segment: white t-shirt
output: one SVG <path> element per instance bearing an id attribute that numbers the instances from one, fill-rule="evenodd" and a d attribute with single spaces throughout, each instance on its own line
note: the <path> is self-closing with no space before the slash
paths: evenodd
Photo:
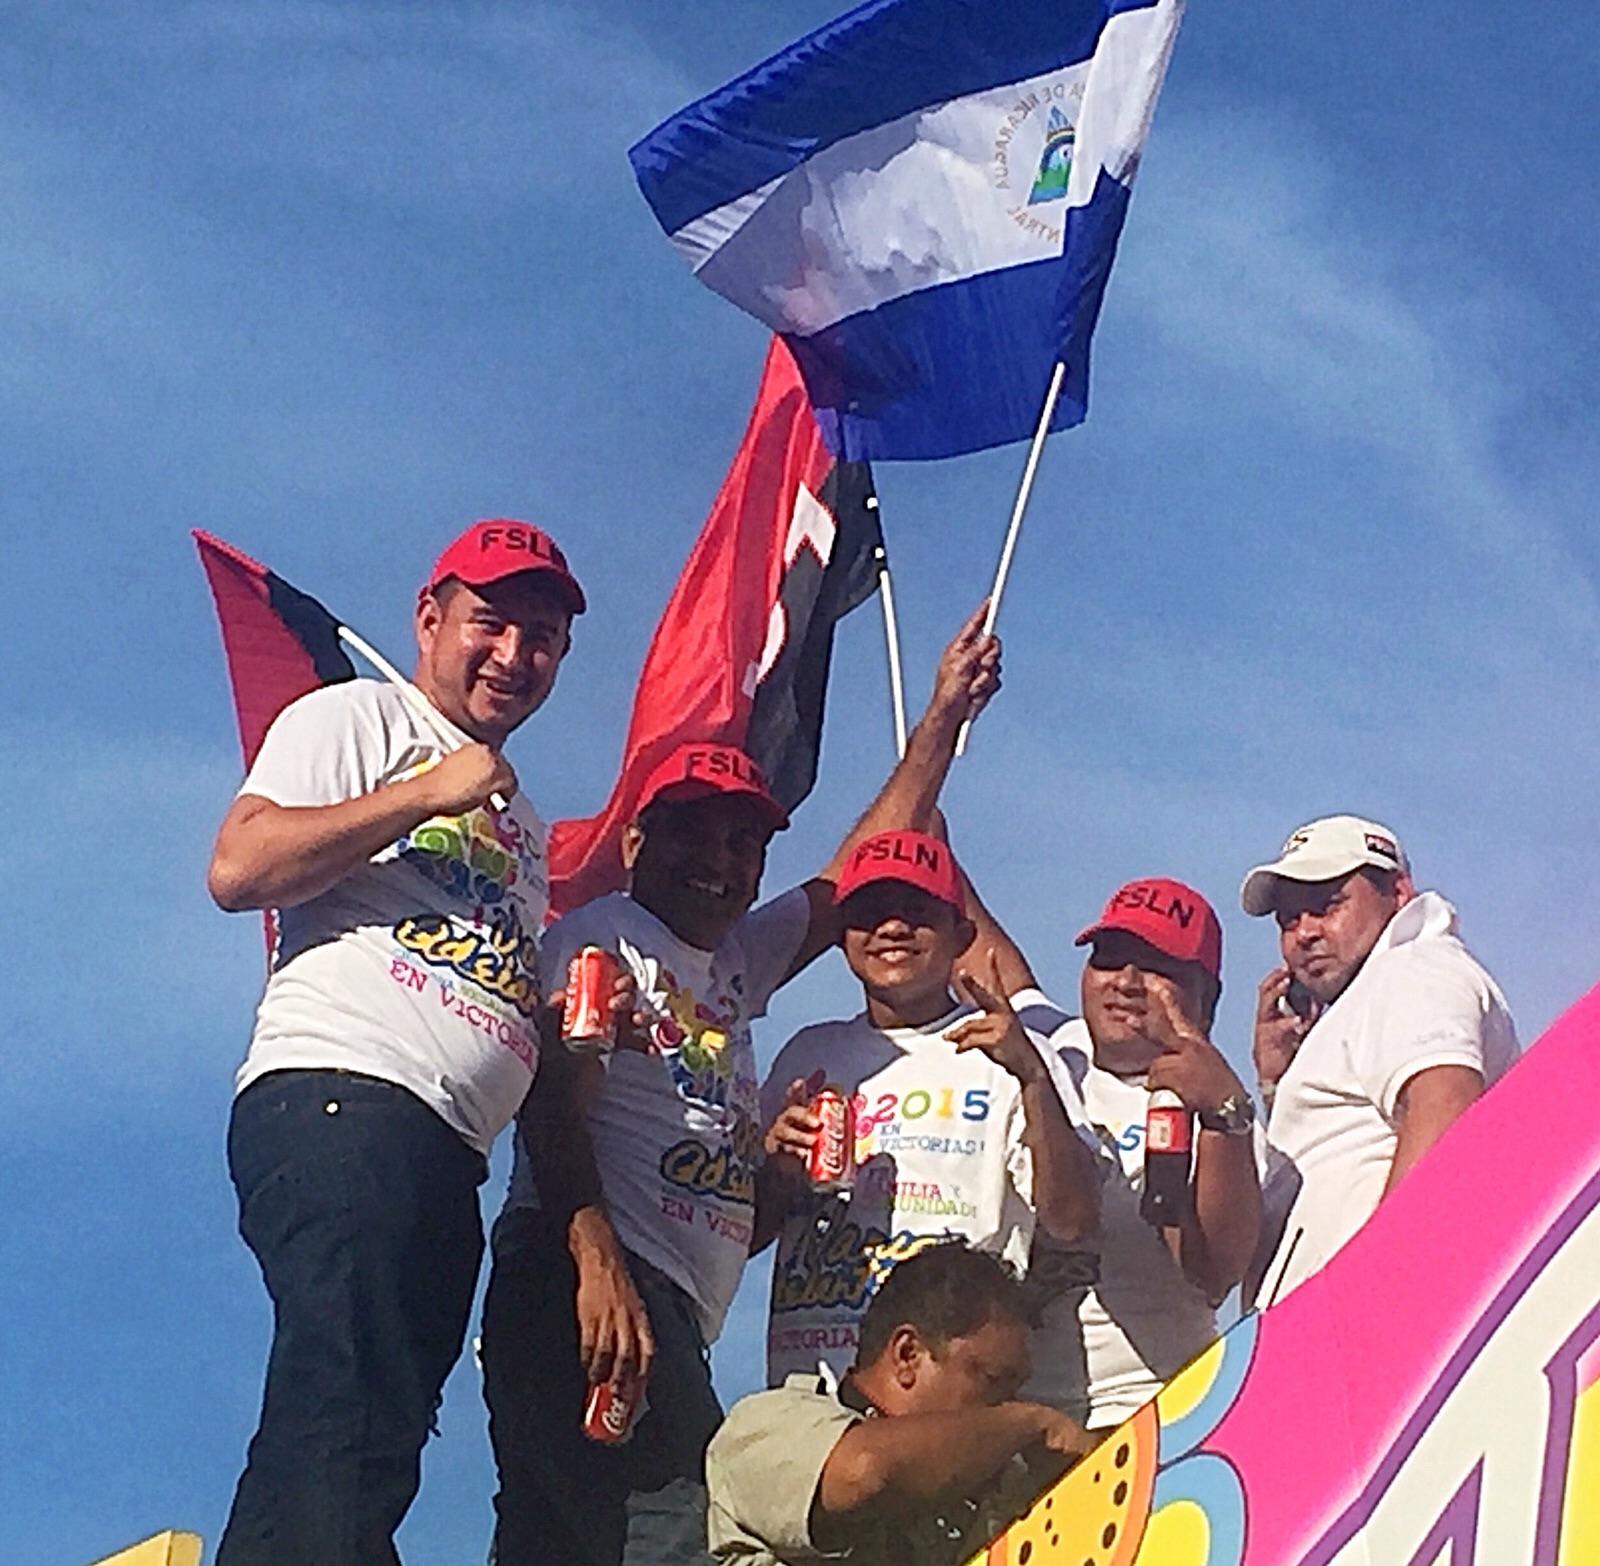
<path id="1" fill-rule="evenodd" d="M 762 1158 L 756 1068 L 750 1025 L 763 1012 L 800 950 L 809 922 L 809 898 L 799 887 L 746 914 L 713 953 L 685 944 L 656 916 L 624 893 L 604 895 L 552 924 L 543 941 L 542 960 L 553 985 L 560 985 L 573 952 L 592 943 L 616 954 L 622 939 L 655 964 L 656 982 L 642 999 L 667 1018 L 653 1025 L 654 1054 L 618 1050 L 605 1056 L 606 1078 L 588 1121 L 609 1216 L 622 1245 L 670 1277 L 694 1300 L 707 1342 L 716 1338 L 748 1257 L 753 1228 L 755 1174 Z M 535 1199 L 531 1174 L 519 1139 L 507 1208 L 528 1205 Z"/>
<path id="2" fill-rule="evenodd" d="M 1075 1333 L 1080 1332 L 1088 1376 L 1089 1427 L 1118 1425 L 1150 1400 L 1160 1387 L 1216 1337 L 1214 1313 L 1203 1292 L 1188 1279 L 1159 1232 L 1139 1216 L 1144 1174 L 1144 1135 L 1149 1093 L 1142 1079 L 1126 1079 L 1096 1066 L 1087 1023 L 1068 1017 L 1038 990 L 1025 990 L 1012 999 L 1025 1024 L 1044 1034 L 1081 1085 L 1086 1113 L 1112 1166 L 1102 1188 L 1099 1284 L 1083 1295 L 1074 1320 L 1070 1299 L 1052 1303 L 1034 1340 L 1035 1373 L 1023 1394 L 1060 1407 L 1068 1402 Z"/>
<path id="3" fill-rule="evenodd" d="M 873 1291 L 893 1265 L 934 1242 L 957 1235 L 1025 1270 L 1034 1228 L 1031 1157 L 1024 1143 L 1025 1117 L 1019 1081 L 981 1050 L 958 1051 L 942 1034 L 974 1011 L 965 1005 L 921 1029 L 877 1029 L 862 1015 L 806 1027 L 784 1044 L 762 1088 L 762 1121 L 768 1125 L 780 1110 L 790 1082 L 817 1074 L 857 1099 L 856 1179 L 848 1199 L 808 1192 L 798 1197 L 779 1235 L 773 1271 L 767 1359 L 769 1386 L 824 1362 L 840 1375 L 854 1362 L 859 1322 Z"/>
<path id="4" fill-rule="evenodd" d="M 540 991 L 536 941 L 549 902 L 545 826 L 520 792 L 503 813 L 482 809 L 421 824 L 322 895 L 279 914 L 279 937 L 248 1055 L 236 1078 L 239 1091 L 268 1072 L 286 1069 L 343 1069 L 396 1083 L 428 1104 L 469 1143 L 483 1153 L 520 1106 L 537 1066 Z M 430 768 L 447 753 L 435 734 L 392 685 L 357 679 L 317 689 L 292 703 L 276 718 L 240 791 L 286 807 L 322 806 L 352 799 Z"/>
<path id="5" fill-rule="evenodd" d="M 1398 1140 L 1395 1113 L 1401 1090 L 1416 1074 L 1439 1065 L 1472 1067 L 1489 1086 L 1507 1070 L 1519 1053 L 1513 1023 L 1497 985 L 1459 941 L 1455 909 L 1435 892 L 1423 892 L 1396 913 L 1351 984 L 1315 1022 L 1279 1083 L 1266 1132 L 1265 1235 L 1273 1250 L 1255 1299 L 1269 1305 L 1319 1270 L 1375 1211 L 1388 1179 Z"/>

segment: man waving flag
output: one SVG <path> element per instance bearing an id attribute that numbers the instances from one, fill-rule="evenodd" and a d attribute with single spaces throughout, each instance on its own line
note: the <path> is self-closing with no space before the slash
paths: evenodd
<path id="1" fill-rule="evenodd" d="M 1086 410 L 1089 345 L 1143 144 L 1182 11 L 1182 0 L 870 0 L 658 126 L 629 152 L 639 183 L 656 216 L 703 281 L 784 335 L 796 357 L 830 449 L 850 460 L 939 458 L 1017 440 L 1034 429 L 1057 363 L 1065 365 L 1049 428 L 1080 423 Z"/>

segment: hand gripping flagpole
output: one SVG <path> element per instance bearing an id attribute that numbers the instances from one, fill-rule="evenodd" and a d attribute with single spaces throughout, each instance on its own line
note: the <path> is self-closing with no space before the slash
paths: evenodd
<path id="1" fill-rule="evenodd" d="M 434 735 L 447 753 L 461 748 L 461 740 L 447 727 L 444 719 L 416 686 L 364 639 L 342 624 L 335 627 L 338 638 L 346 643 L 394 686 L 413 713 Z M 490 795 L 489 802 L 496 811 L 503 812 L 508 808 L 508 801 L 498 793 Z"/>
<path id="2" fill-rule="evenodd" d="M 903 759 L 907 743 L 907 727 L 899 635 L 891 579 L 885 547 L 881 540 L 881 523 L 880 540 L 874 551 L 885 633 L 890 690 L 897 756 Z M 877 496 L 868 496 L 867 505 L 876 512 L 878 508 Z"/>
<path id="3" fill-rule="evenodd" d="M 1066 370 L 1064 361 L 1057 361 L 1032 442 L 1004 541 L 982 631 L 985 636 L 993 634 L 998 615 L 1001 598 L 1008 575 L 1023 517 Z M 960 728 L 955 749 L 955 756 L 964 756 L 973 720 L 967 718 Z"/>

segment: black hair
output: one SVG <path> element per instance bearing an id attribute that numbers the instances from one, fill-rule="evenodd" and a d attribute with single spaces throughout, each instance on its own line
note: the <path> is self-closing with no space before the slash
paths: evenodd
<path id="1" fill-rule="evenodd" d="M 635 822 L 647 837 L 655 830 L 663 828 L 675 818 L 681 818 L 692 807 L 709 799 L 752 798 L 748 795 L 709 792 L 689 798 L 657 797 L 636 812 Z M 776 831 L 769 830 L 768 842 Z"/>
<path id="2" fill-rule="evenodd" d="M 1361 865 L 1358 872 L 1367 879 L 1379 893 L 1385 896 L 1394 896 L 1397 882 L 1401 873 L 1399 868 L 1388 868 L 1371 865 Z"/>
<path id="3" fill-rule="evenodd" d="M 638 811 L 635 818 L 638 825 L 647 835 L 654 829 L 658 828 L 671 817 L 675 801 L 658 798 L 653 800 Z"/>
<path id="4" fill-rule="evenodd" d="M 1031 1319 L 1022 1286 L 1013 1269 L 997 1256 L 974 1250 L 963 1240 L 948 1240 L 923 1249 L 895 1265 L 872 1298 L 860 1326 L 856 1363 L 864 1368 L 876 1362 L 886 1350 L 897 1328 L 910 1325 L 938 1358 L 953 1340 L 969 1336 L 995 1317 L 1028 1325 Z"/>

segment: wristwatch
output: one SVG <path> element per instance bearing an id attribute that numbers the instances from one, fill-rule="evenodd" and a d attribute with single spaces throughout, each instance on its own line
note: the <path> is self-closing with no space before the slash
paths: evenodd
<path id="1" fill-rule="evenodd" d="M 1197 1118 L 1203 1129 L 1231 1136 L 1246 1136 L 1251 1134 L 1256 1120 L 1255 1105 L 1247 1093 L 1240 1092 L 1228 1095 L 1211 1111 L 1200 1111 Z"/>

